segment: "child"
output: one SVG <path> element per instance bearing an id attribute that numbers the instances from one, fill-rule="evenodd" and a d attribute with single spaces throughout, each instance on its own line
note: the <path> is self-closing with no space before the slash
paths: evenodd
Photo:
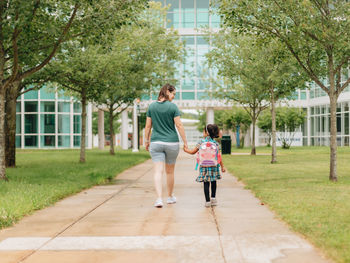
<path id="1" fill-rule="evenodd" d="M 210 145 L 216 146 L 216 157 L 217 165 L 215 166 L 204 165 L 205 161 L 202 162 L 202 164 L 199 163 L 200 168 L 199 175 L 196 180 L 198 182 L 203 182 L 204 186 L 204 191 L 206 202 L 204 207 L 208 207 L 217 205 L 216 194 L 216 186 L 217 188 L 216 180 L 221 179 L 220 166 L 223 173 L 226 171 L 223 165 L 221 158 L 220 150 L 219 145 L 214 139 L 219 137 L 219 129 L 217 125 L 213 124 L 208 124 L 203 131 L 203 135 L 204 139 L 201 139 L 193 150 L 189 150 L 186 146 L 184 149 L 185 153 L 193 154 L 197 153 L 202 146 L 202 149 L 205 148 L 205 145 L 212 146 Z M 211 200 L 209 193 L 209 187 L 211 183 Z"/>

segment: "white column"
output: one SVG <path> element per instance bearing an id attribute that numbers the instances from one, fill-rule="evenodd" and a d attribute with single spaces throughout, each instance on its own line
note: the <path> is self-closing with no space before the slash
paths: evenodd
<path id="1" fill-rule="evenodd" d="M 128 114 L 127 110 L 125 110 L 122 112 L 121 121 L 122 119 L 121 130 L 121 145 L 123 150 L 127 150 L 128 148 Z"/>
<path id="2" fill-rule="evenodd" d="M 92 125 L 92 104 L 90 103 L 88 103 L 87 110 L 87 138 L 88 142 L 87 147 L 88 149 L 92 149 L 93 145 Z"/>
<path id="3" fill-rule="evenodd" d="M 311 146 L 311 136 L 310 138 L 311 134 L 311 111 L 309 106 L 307 109 L 307 146 Z M 327 126 L 326 128 L 328 128 Z"/>
<path id="4" fill-rule="evenodd" d="M 104 128 L 104 111 L 100 109 L 98 111 L 98 146 L 100 150 L 103 150 L 104 148 L 105 143 Z"/>
<path id="5" fill-rule="evenodd" d="M 207 108 L 206 115 L 206 122 L 207 126 L 209 124 L 214 124 L 214 108 Z"/>
<path id="6" fill-rule="evenodd" d="M 137 105 L 138 104 L 134 103 L 133 110 L 133 148 L 132 152 L 139 152 L 138 147 L 138 122 L 137 109 Z"/>

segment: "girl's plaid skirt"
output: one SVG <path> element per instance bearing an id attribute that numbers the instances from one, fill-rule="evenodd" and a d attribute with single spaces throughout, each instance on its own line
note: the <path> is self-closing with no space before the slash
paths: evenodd
<path id="1" fill-rule="evenodd" d="M 221 179 L 220 169 L 220 165 L 216 165 L 218 166 L 208 167 L 200 167 L 199 171 L 199 175 L 196 180 L 198 182 L 208 182 L 215 181 Z"/>

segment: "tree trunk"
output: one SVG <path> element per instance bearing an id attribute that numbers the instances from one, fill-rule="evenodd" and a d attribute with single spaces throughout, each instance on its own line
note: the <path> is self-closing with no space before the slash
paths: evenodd
<path id="1" fill-rule="evenodd" d="M 276 149 L 276 113 L 275 104 L 274 91 L 272 86 L 270 93 L 271 91 L 271 113 L 272 127 L 271 131 L 272 143 L 272 154 L 271 163 L 275 163 L 277 162 Z"/>
<path id="2" fill-rule="evenodd" d="M 99 109 L 98 112 L 98 140 L 99 148 L 100 150 L 104 150 L 105 142 L 104 122 L 104 111 L 101 109 Z"/>
<path id="3" fill-rule="evenodd" d="M 251 155 L 256 155 L 255 137 L 255 133 L 256 119 L 256 115 L 255 110 L 254 110 L 252 122 L 253 129 L 252 134 L 252 144 Z"/>
<path id="4" fill-rule="evenodd" d="M 111 155 L 115 155 L 114 146 L 115 145 L 114 138 L 113 119 L 114 120 L 113 108 L 111 107 L 109 110 L 109 122 L 110 138 L 110 153 Z"/>
<path id="5" fill-rule="evenodd" d="M 5 132 L 4 128 L 5 118 L 5 97 L 6 93 L 4 88 L 2 87 L 0 87 L 0 180 L 3 180 L 8 181 L 8 179 L 6 176 L 5 157 Z"/>
<path id="6" fill-rule="evenodd" d="M 87 117 L 86 108 L 86 103 L 87 105 L 86 96 L 86 91 L 87 90 L 83 89 L 82 94 L 81 105 L 82 103 L 82 111 L 81 118 L 82 124 L 81 137 L 80 156 L 80 163 L 85 163 L 86 161 L 85 157 L 86 143 L 86 115 Z"/>
<path id="7" fill-rule="evenodd" d="M 11 88 L 7 90 L 6 94 L 5 113 L 6 111 L 5 118 L 5 163 L 6 167 L 16 167 L 16 147 L 15 143 L 16 139 L 16 102 L 18 95 L 18 87 L 19 83 L 14 83 Z"/>
<path id="8" fill-rule="evenodd" d="M 336 120 L 336 116 L 337 98 L 335 94 L 332 94 L 332 96 L 330 96 L 330 122 L 331 127 L 330 142 L 330 169 L 329 180 L 333 181 L 337 181 L 338 180 L 337 175 L 337 133 Z"/>

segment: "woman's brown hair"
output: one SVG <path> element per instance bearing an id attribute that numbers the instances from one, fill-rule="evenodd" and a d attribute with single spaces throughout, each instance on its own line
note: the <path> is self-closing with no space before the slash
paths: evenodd
<path id="1" fill-rule="evenodd" d="M 162 99 L 163 97 L 165 100 L 169 100 L 169 95 L 168 97 L 167 91 L 171 92 L 175 91 L 175 87 L 168 83 L 164 85 L 161 89 L 158 96 L 158 100 Z"/>

